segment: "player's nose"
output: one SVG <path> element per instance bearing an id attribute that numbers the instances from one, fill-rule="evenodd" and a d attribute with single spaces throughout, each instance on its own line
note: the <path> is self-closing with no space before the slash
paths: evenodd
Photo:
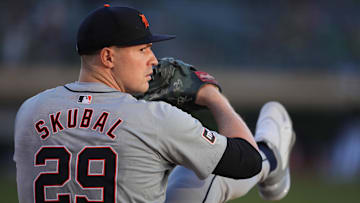
<path id="1" fill-rule="evenodd" d="M 158 61 L 154 53 L 151 51 L 151 56 L 150 65 L 152 66 L 156 66 L 158 63 Z"/>

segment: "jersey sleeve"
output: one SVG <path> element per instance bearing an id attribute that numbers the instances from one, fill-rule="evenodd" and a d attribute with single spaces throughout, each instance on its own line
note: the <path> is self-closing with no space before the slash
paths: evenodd
<path id="1" fill-rule="evenodd" d="M 225 150 L 227 142 L 225 137 L 204 127 L 197 119 L 193 118 L 190 114 L 186 113 L 179 109 L 163 102 L 156 102 L 160 104 L 156 109 L 155 119 L 153 121 L 153 125 L 158 125 L 159 152 L 163 157 L 174 164 L 181 165 L 194 171 L 199 178 L 206 178 L 215 168 L 222 156 Z"/>

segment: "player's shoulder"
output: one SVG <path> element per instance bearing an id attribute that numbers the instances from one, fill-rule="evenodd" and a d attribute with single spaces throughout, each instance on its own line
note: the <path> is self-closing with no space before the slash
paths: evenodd
<path id="1" fill-rule="evenodd" d="M 25 120 L 30 119 L 39 114 L 39 108 L 44 105 L 43 100 L 44 102 L 44 97 L 54 91 L 55 88 L 51 88 L 43 91 L 31 97 L 26 99 L 20 106 L 17 112 L 16 116 L 16 120 Z"/>
<path id="2" fill-rule="evenodd" d="M 53 93 L 57 87 L 53 88 L 52 88 L 44 90 L 31 97 L 27 98 L 22 104 L 20 108 L 24 108 L 24 107 L 37 105 L 40 102 L 44 101 L 44 98 L 48 96 L 48 95 Z"/>
<path id="3" fill-rule="evenodd" d="M 178 108 L 172 105 L 162 101 L 150 101 L 138 100 L 139 105 L 144 105 L 144 111 L 147 112 L 148 116 L 147 118 L 152 120 L 153 123 L 157 123 L 157 125 L 161 125 L 166 126 L 164 125 L 171 127 L 171 126 L 175 128 L 180 127 L 180 124 L 188 125 L 192 125 L 195 123 L 199 122 L 199 121 L 186 112 L 185 112 Z"/>
<path id="4" fill-rule="evenodd" d="M 43 97 L 43 96 L 48 94 L 54 90 L 56 88 L 51 88 L 49 89 L 43 90 L 43 91 L 36 94 L 26 99 L 22 104 L 23 105 L 28 105 L 35 102 L 35 101 L 39 100 L 39 98 Z"/>
<path id="5" fill-rule="evenodd" d="M 144 106 L 145 109 L 150 113 L 154 114 L 154 115 L 162 117 L 162 118 L 175 115 L 182 116 L 191 116 L 191 115 L 172 105 L 168 103 L 161 101 L 151 101 L 141 100 L 137 100 L 138 104 Z"/>

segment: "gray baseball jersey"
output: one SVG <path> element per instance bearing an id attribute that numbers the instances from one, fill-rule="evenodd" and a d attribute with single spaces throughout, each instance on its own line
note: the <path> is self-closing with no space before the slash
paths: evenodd
<path id="1" fill-rule="evenodd" d="M 45 91 L 25 101 L 18 112 L 15 124 L 15 150 L 14 159 L 16 163 L 17 173 L 18 194 L 20 203 L 53 201 L 58 202 L 164 202 L 168 177 L 172 169 L 177 165 L 181 165 L 194 171 L 199 178 L 205 178 L 214 170 L 226 147 L 226 138 L 203 127 L 201 123 L 190 115 L 164 102 L 149 102 L 136 99 L 130 95 L 118 91 L 100 83 L 86 83 L 76 82 Z"/>

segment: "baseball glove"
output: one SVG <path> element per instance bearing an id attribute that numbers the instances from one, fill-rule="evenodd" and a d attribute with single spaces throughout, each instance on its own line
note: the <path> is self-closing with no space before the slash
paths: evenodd
<path id="1" fill-rule="evenodd" d="M 195 104 L 197 93 L 202 86 L 206 84 L 212 84 L 218 87 L 221 92 L 221 89 L 217 81 L 212 76 L 207 73 L 202 71 L 198 71 L 195 67 L 180 60 L 168 57 L 169 58 L 163 58 L 159 60 L 159 64 L 154 68 L 153 77 L 149 84 L 149 90 L 144 94 L 136 97 L 139 99 L 143 99 L 151 101 L 164 101 L 173 105 L 187 112 L 191 112 L 205 108 L 206 107 Z"/>

